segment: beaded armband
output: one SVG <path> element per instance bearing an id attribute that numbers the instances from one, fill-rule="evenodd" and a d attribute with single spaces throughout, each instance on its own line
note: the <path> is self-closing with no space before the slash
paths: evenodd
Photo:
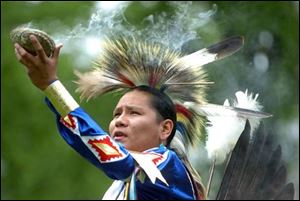
<path id="1" fill-rule="evenodd" d="M 79 107 L 79 105 L 78 104 L 70 94 L 59 80 L 56 80 L 45 89 L 44 91 L 46 95 L 53 105 L 58 112 L 62 117 L 64 117 L 70 113 L 72 111 Z"/>

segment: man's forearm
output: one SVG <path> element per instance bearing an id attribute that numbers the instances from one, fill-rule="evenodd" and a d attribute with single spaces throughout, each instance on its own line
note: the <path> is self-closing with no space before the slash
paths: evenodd
<path id="1" fill-rule="evenodd" d="M 70 113 L 72 111 L 79 107 L 78 103 L 77 103 L 71 95 L 62 84 L 59 80 L 56 80 L 45 89 L 44 91 L 46 95 L 51 102 L 55 108 L 59 113 L 62 117 L 64 117 Z"/>

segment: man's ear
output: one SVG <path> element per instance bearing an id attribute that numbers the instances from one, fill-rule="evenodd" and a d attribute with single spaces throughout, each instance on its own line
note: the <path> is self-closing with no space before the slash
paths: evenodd
<path id="1" fill-rule="evenodd" d="M 166 141 L 169 136 L 171 135 L 174 125 L 172 121 L 173 120 L 167 119 L 166 119 L 161 122 L 161 126 L 160 139 L 164 141 Z"/>

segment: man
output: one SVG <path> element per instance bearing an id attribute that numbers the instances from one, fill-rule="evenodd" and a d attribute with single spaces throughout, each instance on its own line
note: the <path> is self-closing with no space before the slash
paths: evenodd
<path id="1" fill-rule="evenodd" d="M 192 167 L 184 154 L 178 154 L 170 148 L 175 134 L 181 135 L 188 131 L 188 127 L 176 118 L 176 113 L 181 113 L 180 118 L 186 119 L 195 127 L 196 116 L 180 104 L 175 104 L 165 92 L 166 89 L 172 92 L 172 88 L 164 86 L 159 89 L 155 87 L 158 82 L 152 73 L 147 79 L 148 84 L 136 84 L 129 75 L 125 76 L 123 72 L 118 68 L 123 65 L 124 60 L 119 61 L 117 67 L 113 66 L 114 61 L 107 64 L 110 69 L 126 86 L 126 92 L 119 101 L 114 111 L 113 119 L 110 124 L 109 135 L 99 127 L 77 103 L 58 80 L 57 69 L 59 54 L 62 45 L 56 46 L 52 57 L 47 57 L 41 45 L 35 36 L 31 34 L 30 39 L 36 52 L 36 57 L 29 53 L 18 44 L 15 44 L 15 52 L 18 59 L 26 68 L 30 80 L 36 87 L 45 92 L 47 97 L 46 102 L 57 117 L 58 128 L 62 136 L 71 147 L 97 167 L 102 170 L 111 178 L 116 180 L 102 199 L 203 199 L 205 194 L 197 173 Z M 94 90 L 86 81 L 85 76 L 79 74 L 81 91 L 88 96 L 94 93 L 99 94 L 121 88 L 120 85 L 99 87 Z M 167 59 L 171 54 L 166 50 L 157 51 L 156 46 L 149 46 L 158 58 L 161 52 Z M 127 54 L 139 55 L 149 49 L 147 45 L 144 49 L 134 48 L 127 48 L 134 51 Z M 107 81 L 107 76 L 98 76 L 95 80 Z M 192 101 L 194 96 L 186 95 L 186 99 Z M 109 48 L 119 48 L 117 42 Z M 151 52 L 146 52 L 152 62 Z M 95 81 L 89 75 L 87 81 Z M 133 68 L 135 63 L 131 66 L 127 65 L 129 69 Z M 192 131 L 190 135 L 198 135 Z M 161 66 L 155 64 L 158 70 Z M 181 76 L 177 69 L 177 76 Z M 117 54 L 121 51 L 112 51 Z M 159 75 L 164 76 L 165 71 Z M 146 59 L 139 56 L 138 59 Z M 168 67 L 168 71 L 173 70 Z M 195 86 L 195 91 L 199 89 Z M 174 90 L 178 94 L 182 93 Z"/>

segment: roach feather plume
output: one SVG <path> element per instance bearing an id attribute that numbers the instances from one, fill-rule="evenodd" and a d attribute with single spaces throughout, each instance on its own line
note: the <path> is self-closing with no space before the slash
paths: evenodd
<path id="1" fill-rule="evenodd" d="M 100 58 L 96 61 L 94 70 L 85 74 L 76 73 L 79 78 L 78 82 L 79 86 L 78 91 L 81 92 L 83 97 L 88 99 L 105 93 L 135 87 L 133 86 L 145 85 L 165 91 L 172 99 L 180 102 L 189 101 L 200 103 L 205 103 L 205 89 L 207 84 L 205 72 L 200 66 L 196 69 L 186 68 L 181 62 L 180 64 L 176 62 L 181 56 L 179 52 L 176 52 L 164 47 L 160 44 L 152 42 L 139 42 L 134 38 L 128 39 L 124 38 L 112 40 L 107 39 L 104 44 L 103 53 Z"/>

